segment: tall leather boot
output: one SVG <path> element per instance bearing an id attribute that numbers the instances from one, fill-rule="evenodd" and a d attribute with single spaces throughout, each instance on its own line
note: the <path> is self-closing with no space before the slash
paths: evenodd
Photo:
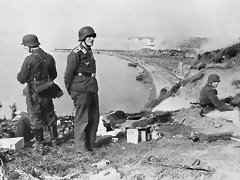
<path id="1" fill-rule="evenodd" d="M 53 147 L 57 146 L 58 138 L 57 126 L 54 124 L 55 125 L 48 126 L 48 128 L 50 135 L 52 147 Z"/>
<path id="2" fill-rule="evenodd" d="M 39 128 L 41 129 L 34 129 L 33 132 L 36 140 L 36 144 L 35 142 L 34 147 L 35 151 L 41 154 L 43 153 L 43 145 L 44 141 L 43 128 Z"/>

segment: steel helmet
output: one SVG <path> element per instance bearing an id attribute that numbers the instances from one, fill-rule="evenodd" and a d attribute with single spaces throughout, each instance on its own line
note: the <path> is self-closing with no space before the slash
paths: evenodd
<path id="1" fill-rule="evenodd" d="M 126 117 L 126 116 L 125 112 L 121 110 L 117 110 L 114 114 L 115 118 L 118 119 L 125 119 Z"/>
<path id="2" fill-rule="evenodd" d="M 210 74 L 208 77 L 208 82 L 211 82 L 209 83 L 214 82 L 220 82 L 220 78 L 219 75 L 215 74 Z"/>
<path id="3" fill-rule="evenodd" d="M 83 41 L 86 37 L 91 35 L 92 36 L 96 37 L 96 34 L 93 28 L 89 26 L 84 26 L 86 27 L 81 28 L 78 33 L 79 39 L 78 41 Z"/>
<path id="4" fill-rule="evenodd" d="M 30 47 L 35 47 L 40 45 L 40 44 L 36 35 L 32 34 L 28 34 L 24 36 L 22 40 L 22 44 L 20 45 L 24 45 Z"/>

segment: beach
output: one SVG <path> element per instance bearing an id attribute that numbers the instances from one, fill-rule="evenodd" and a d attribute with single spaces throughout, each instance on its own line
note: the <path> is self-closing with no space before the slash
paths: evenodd
<path id="1" fill-rule="evenodd" d="M 150 109 L 146 109 L 147 105 L 160 96 L 160 91 L 164 88 L 169 89 L 175 84 L 179 82 L 179 79 L 175 76 L 168 70 L 162 65 L 153 61 L 152 62 L 152 58 L 145 58 L 136 56 L 132 56 L 131 53 L 122 53 L 116 52 L 112 53 L 111 51 L 111 55 L 113 55 L 117 57 L 128 61 L 132 63 L 136 63 L 138 68 L 139 67 L 143 70 L 139 73 L 142 74 L 143 78 L 142 82 L 148 84 L 149 86 L 150 92 L 148 100 L 146 103 L 145 108 L 145 109 L 142 110 L 148 110 Z"/>

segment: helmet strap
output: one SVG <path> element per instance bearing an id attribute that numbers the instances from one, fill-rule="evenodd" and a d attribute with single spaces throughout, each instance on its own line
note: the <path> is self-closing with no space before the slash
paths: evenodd
<path id="1" fill-rule="evenodd" d="M 92 47 L 90 46 L 88 46 L 86 42 L 85 43 L 86 38 L 81 42 L 83 42 L 83 46 L 89 49 L 90 48 Z"/>
<path id="2" fill-rule="evenodd" d="M 28 48 L 29 53 L 33 53 L 31 52 L 33 51 L 31 47 L 28 47 Z"/>

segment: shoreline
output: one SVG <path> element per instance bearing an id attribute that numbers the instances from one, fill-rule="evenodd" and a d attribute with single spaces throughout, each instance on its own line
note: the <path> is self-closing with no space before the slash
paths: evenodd
<path id="1" fill-rule="evenodd" d="M 148 84 L 150 92 L 149 91 L 149 96 L 147 101 L 144 106 L 142 110 L 139 111 L 146 110 L 148 109 L 145 107 L 149 106 L 147 105 L 157 98 L 157 94 L 156 90 L 157 91 L 154 80 L 151 75 L 151 74 L 148 70 L 144 65 L 139 63 L 140 60 L 133 60 L 132 58 L 125 56 L 127 55 L 123 55 L 116 53 L 114 53 L 114 57 L 115 56 L 122 59 L 126 60 L 130 62 L 137 63 L 137 66 L 141 68 L 142 69 L 144 73 L 140 73 L 143 74 L 144 74 L 144 76 L 143 81 L 140 82 Z"/>
<path id="2" fill-rule="evenodd" d="M 161 67 L 153 62 L 152 63 L 148 61 L 143 58 L 134 56 L 127 55 L 115 52 L 114 53 L 104 52 L 107 54 L 111 56 L 115 56 L 121 59 L 122 59 L 126 60 L 130 62 L 137 63 L 137 66 L 141 68 L 143 71 L 143 83 L 147 83 L 149 86 L 150 91 L 148 100 L 147 101 L 145 104 L 143 109 L 139 111 L 150 111 L 155 107 L 149 107 L 150 104 L 159 97 L 161 89 L 167 87 L 172 87 L 173 83 L 174 82 L 169 81 L 170 73 L 163 67 Z"/>

